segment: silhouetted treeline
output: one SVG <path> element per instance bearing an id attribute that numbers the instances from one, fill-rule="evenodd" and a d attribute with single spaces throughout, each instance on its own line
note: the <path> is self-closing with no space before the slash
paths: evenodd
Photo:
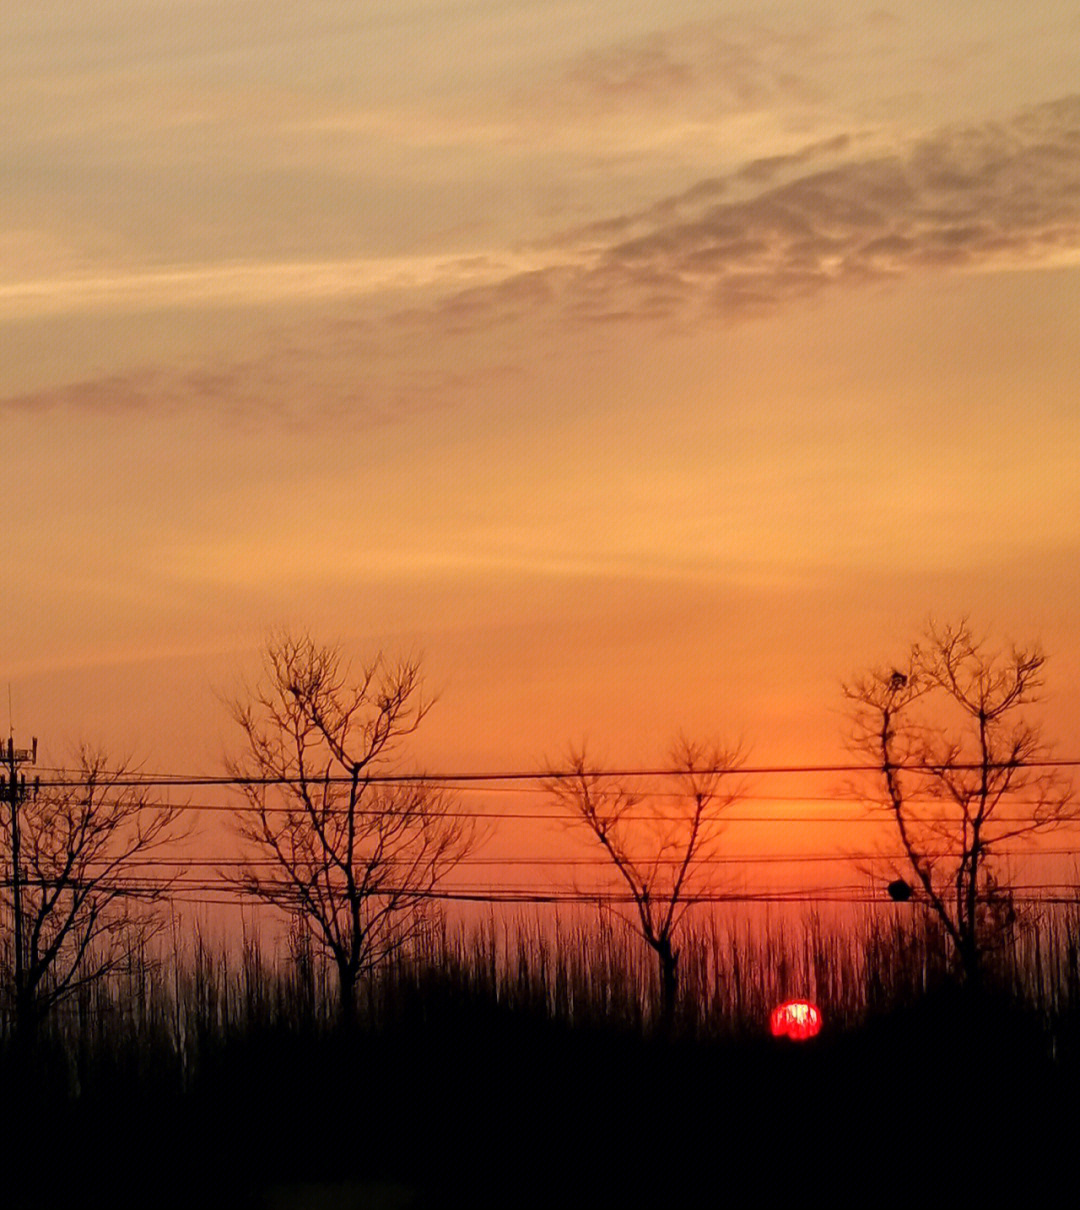
<path id="1" fill-rule="evenodd" d="M 238 953 L 195 936 L 162 958 L 136 954 L 126 971 L 95 985 L 49 1022 L 30 1054 L 18 1052 L 5 1032 L 0 1076 L 11 1118 L 0 1145 L 25 1192 L 4 1205 L 453 1206 L 634 1205 L 734 1193 L 733 1181 L 749 1181 L 742 1204 L 825 1190 L 837 1203 L 910 1204 L 915 1186 L 931 1184 L 921 1197 L 1033 1195 L 1067 1164 L 1080 1068 L 1079 905 L 1064 905 L 1033 920 L 995 957 L 993 986 L 975 998 L 952 982 L 943 940 L 917 918 L 893 909 L 841 928 L 816 919 L 773 921 L 763 930 L 743 921 L 697 923 L 684 940 L 686 995 L 676 1031 L 657 1031 L 657 970 L 617 922 L 561 924 L 534 916 L 434 932 L 364 985 L 353 1028 L 341 1027 L 333 979 L 301 948 L 276 950 L 250 937 Z M 766 1036 L 767 1010 L 781 998 L 801 992 L 817 998 L 828 1022 L 822 1037 L 801 1047 Z"/>

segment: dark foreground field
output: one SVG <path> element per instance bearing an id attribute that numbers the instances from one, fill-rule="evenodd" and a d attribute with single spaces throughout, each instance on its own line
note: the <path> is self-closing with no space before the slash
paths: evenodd
<path id="1" fill-rule="evenodd" d="M 834 1205 L 1055 1205 L 1075 1202 L 1080 1062 L 1068 1013 L 1051 1019 L 1013 988 L 973 999 L 945 981 L 836 1018 L 819 1039 L 803 1044 L 771 1040 L 755 1010 L 710 1029 L 699 1015 L 665 1035 L 619 1002 L 568 1009 L 585 984 L 552 998 L 535 969 L 478 978 L 480 967 L 448 961 L 399 979 L 350 1032 L 342 1031 L 265 971 L 230 988 L 228 973 L 174 984 L 173 998 L 105 1026 L 97 1018 L 43 1035 L 29 1055 L 17 1055 L 10 1038 L 4 1047 L 1 1205 L 276 1208 L 798 1205 L 807 1199 Z"/>

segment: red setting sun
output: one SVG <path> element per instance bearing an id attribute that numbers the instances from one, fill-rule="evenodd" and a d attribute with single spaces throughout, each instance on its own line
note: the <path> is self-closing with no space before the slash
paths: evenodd
<path id="1" fill-rule="evenodd" d="M 803 999 L 791 999 L 778 1006 L 771 1012 L 770 1023 L 771 1034 L 775 1037 L 786 1037 L 794 1041 L 804 1041 L 819 1035 L 823 1022 L 821 1010 L 810 1001 Z"/>

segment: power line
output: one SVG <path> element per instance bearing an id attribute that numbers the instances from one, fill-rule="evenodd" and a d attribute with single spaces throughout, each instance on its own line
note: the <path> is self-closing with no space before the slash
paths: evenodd
<path id="1" fill-rule="evenodd" d="M 476 784 L 457 779 L 434 779 L 426 775 L 417 775 L 412 784 L 418 780 L 429 788 L 447 790 L 466 795 L 550 795 L 550 790 L 543 786 L 523 783 L 507 785 L 493 784 Z M 739 790 L 738 801 L 789 803 L 850 803 L 876 805 L 869 794 L 847 793 L 839 789 L 829 794 L 780 793 L 762 793 L 751 790 Z M 241 786 L 249 783 L 179 775 L 154 774 L 138 784 L 153 787 Z M 52 772 L 64 773 L 65 777 L 39 783 L 45 788 L 74 788 L 84 786 L 87 780 L 76 771 L 54 768 Z M 683 798 L 685 793 L 675 790 L 660 790 L 647 787 L 635 787 L 634 794 L 638 799 Z M 399 777 L 388 777 L 377 782 L 388 787 L 410 784 Z M 906 797 L 909 803 L 927 803 L 941 800 L 917 794 Z M 299 779 L 283 779 L 275 783 L 267 781 L 258 784 L 299 785 Z M 1010 802 L 1035 805 L 1038 800 L 1028 800 L 1010 795 Z M 313 777 L 306 780 L 309 786 L 328 784 L 326 779 Z M 106 782 L 104 789 L 116 784 L 130 789 L 134 782 Z M 348 778 L 333 777 L 329 784 L 350 784 Z M 865 772 L 881 772 L 878 767 L 858 766 Z M 547 774 L 528 775 L 534 780 L 546 779 Z M 685 775 L 669 770 L 668 777 Z M 479 777 L 503 776 L 483 774 Z"/>
<path id="2" fill-rule="evenodd" d="M 772 824 L 867 824 L 886 826 L 893 817 L 890 808 L 876 803 L 859 803 L 852 801 L 851 806 L 862 806 L 869 813 L 860 815 L 762 814 L 736 814 L 720 810 L 710 822 L 722 825 L 733 823 Z M 581 823 L 581 817 L 575 813 L 554 811 L 446 810 L 439 812 L 439 818 L 487 821 L 532 821 L 560 823 Z M 277 806 L 257 807 L 242 803 L 237 804 L 188 802 L 167 804 L 147 803 L 142 806 L 148 810 L 166 808 L 173 811 L 189 811 L 214 814 L 245 815 L 250 814 L 285 815 L 299 811 L 299 807 Z M 683 819 L 679 816 L 629 812 L 619 817 L 621 821 L 632 822 L 677 824 Z M 389 808 L 358 808 L 352 813 L 358 818 L 389 818 L 408 815 L 414 812 Z M 1032 824 L 1030 815 L 1003 815 L 994 813 L 987 822 L 994 824 Z M 330 808 L 318 813 L 329 817 L 346 814 L 347 808 Z M 948 819 L 926 818 L 917 820 L 921 823 L 949 823 Z M 915 802 L 915 806 L 929 806 L 931 803 Z"/>
<path id="3" fill-rule="evenodd" d="M 845 904 L 889 908 L 898 906 L 886 897 L 874 896 L 845 899 L 824 899 L 813 896 L 805 896 L 800 899 L 771 900 L 766 898 L 757 898 L 752 901 L 758 904 L 780 903 L 791 904 Z M 253 905 L 262 906 L 262 900 L 212 897 L 208 894 L 170 896 L 173 901 L 186 906 L 218 906 L 245 909 Z M 1013 903 L 1025 906 L 1077 906 L 1080 902 L 1074 893 L 1061 895 L 1045 895 L 1022 897 L 1014 896 Z M 520 898 L 509 900 L 479 896 L 470 896 L 465 902 L 496 904 L 510 903 L 522 906 L 559 906 L 548 898 Z M 590 896 L 581 903 L 597 906 L 597 896 Z M 729 903 L 740 902 L 730 898 Z"/>
<path id="4" fill-rule="evenodd" d="M 466 887 L 409 895 L 413 899 L 451 903 L 616 907 L 633 907 L 636 903 L 631 895 L 597 891 L 538 890 L 531 888 L 470 888 Z M 788 891 L 731 891 L 697 895 L 684 901 L 687 906 L 731 904 L 808 904 L 865 905 L 904 909 L 887 896 L 864 887 L 837 886 L 824 888 L 794 888 Z M 288 894 L 289 887 L 261 895 L 249 889 L 220 883 L 192 884 L 176 888 L 134 884 L 120 888 L 121 893 L 134 897 L 159 898 L 167 890 L 170 900 L 177 902 L 215 902 L 224 905 L 242 905 L 247 904 L 302 908 L 301 897 Z M 1056 904 L 1080 906 L 1080 892 L 1067 884 L 1048 883 L 1016 888 L 1010 902 L 1031 906 Z M 201 898 L 210 895 L 221 896 L 213 900 Z"/>
<path id="5" fill-rule="evenodd" d="M 832 863 L 863 861 L 908 861 L 908 855 L 902 852 L 888 853 L 871 852 L 832 853 L 813 852 L 785 854 L 716 854 L 693 859 L 693 867 L 718 865 Z M 483 857 L 470 855 L 458 859 L 454 866 L 501 867 L 505 866 L 613 868 L 610 858 L 602 856 L 589 857 L 573 856 L 521 856 Z M 239 856 L 229 857 L 155 857 L 133 858 L 124 863 L 125 867 L 171 868 L 190 869 L 238 866 L 245 868 L 282 868 L 280 863 L 273 857 L 257 858 Z M 1079 848 L 1031 848 L 993 851 L 992 855 L 999 860 L 1057 857 L 1080 857 Z M 641 865 L 677 867 L 683 863 L 680 857 L 643 860 Z M 957 851 L 927 852 L 926 857 L 935 860 L 961 856 Z M 392 867 L 396 864 L 410 865 L 407 858 L 385 860 L 382 864 Z M 102 860 L 101 865 L 113 864 Z"/>
<path id="6" fill-rule="evenodd" d="M 724 807 L 718 808 L 711 822 L 719 823 L 885 823 L 891 816 L 891 807 L 871 800 L 846 796 L 801 798 L 797 796 L 760 796 L 756 801 L 786 804 L 793 802 L 861 808 L 864 814 L 837 816 L 762 813 L 758 814 L 735 813 Z M 168 803 L 148 802 L 141 805 L 148 810 L 163 809 L 212 813 L 280 815 L 308 811 L 305 805 L 257 805 L 246 802 L 212 802 L 189 801 Z M 439 818 L 459 818 L 494 821 L 505 820 L 532 820 L 558 822 L 580 822 L 580 815 L 572 811 L 549 810 L 531 811 L 511 811 L 499 809 L 445 809 L 438 812 Z M 424 813 L 417 809 L 378 806 L 353 808 L 352 813 L 359 818 L 395 817 L 415 814 L 418 819 Z M 650 822 L 677 823 L 681 817 L 675 814 L 662 815 L 629 811 L 619 817 L 628 822 Z M 917 797 L 907 800 L 911 806 L 923 808 L 954 805 L 941 799 Z M 995 823 L 1029 823 L 1030 816 L 1007 816 L 994 813 L 992 818 Z M 346 815 L 350 807 L 320 807 L 319 816 Z M 1010 796 L 1010 806 L 1039 805 L 1037 800 L 1014 799 Z"/>
<path id="7" fill-rule="evenodd" d="M 364 785 L 437 785 L 450 787 L 453 783 L 544 782 L 572 781 L 582 777 L 589 779 L 678 778 L 690 775 L 723 777 L 793 775 L 880 774 L 882 766 L 857 763 L 774 765 L 714 767 L 696 769 L 648 768 L 595 769 L 580 771 L 555 770 L 491 771 L 444 774 L 365 774 L 358 779 Z M 137 774 L 113 776 L 102 774 L 97 783 L 104 788 L 178 788 L 207 786 L 242 787 L 313 785 L 350 785 L 353 781 L 351 774 L 332 774 L 324 776 L 278 776 Z M 992 770 L 1017 769 L 1080 768 L 1080 758 L 1031 761 L 990 762 L 985 767 Z M 85 777 L 42 778 L 41 788 L 67 788 L 85 785 Z M 927 762 L 891 765 L 893 770 L 920 773 L 938 773 L 943 766 Z M 979 772 L 985 766 L 980 762 L 949 763 L 950 771 Z"/>
<path id="8" fill-rule="evenodd" d="M 187 875 L 185 870 L 175 874 L 154 878 L 153 874 L 129 875 L 118 873 L 103 881 L 74 878 L 65 880 L 64 885 L 75 890 L 93 885 L 94 889 L 115 893 L 160 895 L 164 891 L 222 891 L 263 900 L 300 899 L 301 889 L 290 877 L 262 878 L 258 884 L 240 877 Z M 548 898 L 636 905 L 639 899 L 632 892 L 623 890 L 519 886 L 507 883 L 479 886 L 466 883 L 444 887 L 415 888 L 394 884 L 372 887 L 368 893 L 371 898 L 406 898 L 411 901 L 453 899 L 464 896 L 538 896 L 546 902 Z M 680 896 L 680 901 L 689 904 L 764 899 L 786 902 L 791 896 L 818 896 L 830 900 L 839 895 L 869 895 L 875 902 L 881 895 L 869 891 L 865 880 L 857 884 L 839 883 L 820 886 L 758 890 L 712 887 Z M 1080 888 L 1071 883 L 1054 882 L 1026 883 L 1015 882 L 1008 887 L 1012 895 L 1045 891 L 1068 892 L 1080 904 Z M 31 876 L 21 880 L 24 888 L 55 886 L 55 880 Z M 346 896 L 346 884 L 334 882 L 327 890 Z M 13 883 L 9 877 L 0 880 L 0 887 L 10 887 Z"/>

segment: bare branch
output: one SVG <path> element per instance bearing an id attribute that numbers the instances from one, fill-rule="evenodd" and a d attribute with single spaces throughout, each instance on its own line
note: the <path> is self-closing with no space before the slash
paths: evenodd
<path id="1" fill-rule="evenodd" d="M 705 746 L 680 737 L 672 747 L 669 764 L 677 785 L 676 794 L 645 796 L 589 767 L 584 747 L 570 750 L 562 768 L 551 768 L 544 785 L 552 800 L 585 825 L 607 854 L 617 875 L 626 884 L 633 906 L 633 915 L 622 917 L 657 955 L 661 981 L 661 1025 L 670 1028 L 676 1008 L 678 950 L 675 943 L 679 923 L 697 897 L 713 889 L 723 810 L 741 797 L 745 787 L 732 779 L 743 762 L 742 752 L 716 743 Z"/>
<path id="2" fill-rule="evenodd" d="M 228 705 L 242 735 L 242 754 L 227 763 L 232 776 L 275 779 L 280 785 L 245 784 L 240 788 L 251 811 L 237 820 L 236 831 L 254 855 L 273 859 L 277 872 L 265 875 L 255 866 L 237 868 L 230 876 L 248 892 L 294 916 L 299 910 L 314 941 L 338 969 L 342 1021 L 353 1019 L 357 981 L 411 942 L 431 908 L 431 895 L 445 875 L 481 841 L 476 825 L 453 812 L 454 799 L 445 791 L 420 781 L 398 787 L 370 780 L 394 764 L 403 740 L 416 731 L 433 704 L 424 695 L 419 661 L 408 659 L 390 662 L 380 654 L 355 674 L 337 649 L 285 633 L 274 636 L 266 646 L 262 680 Z"/>
<path id="3" fill-rule="evenodd" d="M 17 910 L 10 886 L 0 896 L 6 913 L 20 912 L 23 949 L 20 962 L 5 974 L 5 987 L 11 998 L 18 1030 L 31 1033 L 51 1008 L 76 990 L 109 974 L 128 960 L 163 926 L 154 905 L 184 871 L 173 868 L 167 873 L 144 871 L 139 895 L 132 894 L 126 871 L 133 859 L 151 857 L 184 837 L 180 814 L 182 807 L 152 801 L 145 790 L 126 784 L 134 771 L 127 763 L 110 767 L 104 753 L 84 745 L 76 758 L 81 773 L 75 784 L 48 788 L 29 794 L 19 805 L 21 886 Z M 12 828 L 10 812 L 0 813 L 0 844 L 10 865 Z"/>
<path id="4" fill-rule="evenodd" d="M 846 686 L 850 747 L 869 758 L 879 770 L 870 798 L 892 815 L 920 899 L 945 928 L 959 966 L 971 983 L 978 984 L 986 954 L 1003 941 L 989 926 L 1016 915 L 989 908 L 1009 894 L 993 865 L 1003 841 L 1031 835 L 1076 819 L 1072 786 L 1058 771 L 1032 768 L 1050 754 L 1039 727 L 1024 716 L 1023 707 L 1039 700 L 1045 656 L 1037 645 L 997 650 L 975 637 L 966 618 L 956 625 L 930 626 L 922 642 L 913 645 L 903 669 L 877 667 Z"/>

